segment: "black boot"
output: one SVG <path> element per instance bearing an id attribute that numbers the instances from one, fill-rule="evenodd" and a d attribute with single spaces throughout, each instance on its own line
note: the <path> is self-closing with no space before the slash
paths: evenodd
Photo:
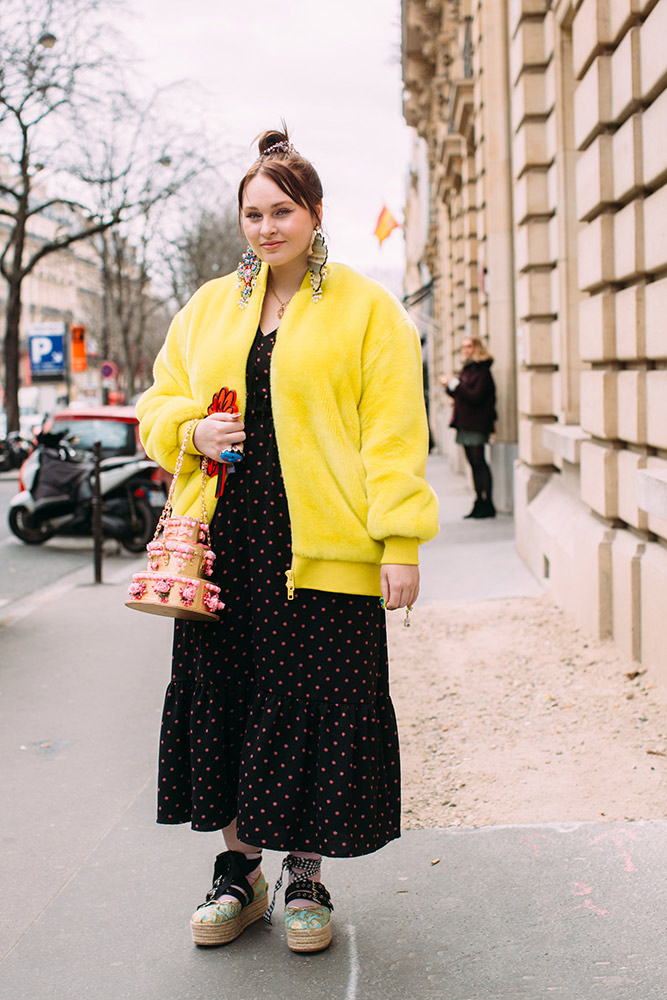
<path id="1" fill-rule="evenodd" d="M 484 499 L 480 501 L 476 511 L 470 515 L 476 519 L 491 518 L 496 517 L 496 510 L 491 499 Z"/>
<path id="2" fill-rule="evenodd" d="M 464 515 L 464 519 L 476 518 L 480 516 L 479 511 L 481 506 L 484 502 L 482 498 L 478 497 L 475 500 L 472 510 L 468 514 Z"/>

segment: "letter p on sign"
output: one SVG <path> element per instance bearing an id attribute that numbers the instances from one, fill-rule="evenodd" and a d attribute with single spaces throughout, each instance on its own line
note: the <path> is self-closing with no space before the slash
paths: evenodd
<path id="1" fill-rule="evenodd" d="M 30 349 L 33 365 L 39 366 L 43 359 L 51 354 L 53 349 L 53 344 L 51 338 L 44 336 L 34 336 L 30 338 Z"/>

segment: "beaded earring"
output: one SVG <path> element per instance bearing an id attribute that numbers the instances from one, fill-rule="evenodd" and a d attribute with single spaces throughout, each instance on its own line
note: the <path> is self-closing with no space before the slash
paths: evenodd
<path id="1" fill-rule="evenodd" d="M 328 249 L 322 232 L 319 226 L 315 231 L 310 254 L 308 258 L 308 266 L 310 273 L 310 282 L 313 290 L 312 301 L 317 302 L 322 298 L 322 284 L 323 280 L 327 275 L 326 263 L 328 258 Z"/>
<path id="2" fill-rule="evenodd" d="M 237 268 L 237 273 L 238 279 L 236 287 L 241 289 L 241 293 L 238 304 L 239 309 L 244 309 L 248 304 L 251 294 L 257 283 L 257 279 L 261 266 L 261 260 L 249 246 L 244 253 L 240 262 Z"/>

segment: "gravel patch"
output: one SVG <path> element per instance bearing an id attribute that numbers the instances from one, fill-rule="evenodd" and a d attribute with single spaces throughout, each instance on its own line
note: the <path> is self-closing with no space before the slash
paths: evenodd
<path id="1" fill-rule="evenodd" d="M 402 628 L 403 612 L 388 616 L 392 693 L 398 717 L 403 763 L 403 827 L 466 826 L 563 821 L 654 819 L 667 816 L 667 692 L 652 673 L 625 657 L 613 643 L 595 641 L 547 599 L 518 598 L 416 607 L 410 629 Z"/>

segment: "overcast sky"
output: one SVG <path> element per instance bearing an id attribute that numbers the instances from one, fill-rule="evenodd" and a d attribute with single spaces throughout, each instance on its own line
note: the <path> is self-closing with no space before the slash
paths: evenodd
<path id="1" fill-rule="evenodd" d="M 242 169 L 253 161 L 256 147 L 249 147 L 256 134 L 285 118 L 298 151 L 313 161 L 322 179 L 325 193 L 325 226 L 329 236 L 330 256 L 368 273 L 402 270 L 404 255 L 402 231 L 396 230 L 380 249 L 372 231 L 383 203 L 402 221 L 409 147 L 408 131 L 401 114 L 400 30 L 400 0 L 190 0 L 186 4 L 172 0 L 131 0 L 132 18 L 124 19 L 121 26 L 143 61 L 142 74 L 161 85 L 187 77 L 202 86 L 197 119 L 204 110 L 209 132 L 218 144 L 228 141 L 241 150 Z"/>

